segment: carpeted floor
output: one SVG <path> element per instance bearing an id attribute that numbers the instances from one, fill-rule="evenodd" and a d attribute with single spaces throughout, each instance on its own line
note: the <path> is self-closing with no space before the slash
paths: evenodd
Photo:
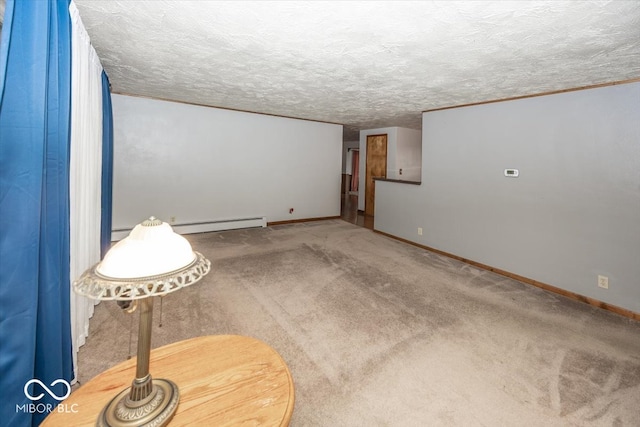
<path id="1" fill-rule="evenodd" d="M 161 305 L 155 301 L 153 348 L 191 337 L 213 334 L 240 334 L 259 338 L 278 351 L 291 369 L 297 393 L 291 426 L 640 426 L 640 323 L 399 242 L 340 220 L 333 220 L 187 236 L 194 248 L 212 260 L 212 272 L 199 283 L 163 298 L 162 327 L 158 327 Z M 127 358 L 130 327 L 134 329 L 132 350 L 135 355 L 137 317 L 123 313 L 113 301 L 99 304 L 90 325 L 90 336 L 79 352 L 79 375 L 81 383 Z"/>

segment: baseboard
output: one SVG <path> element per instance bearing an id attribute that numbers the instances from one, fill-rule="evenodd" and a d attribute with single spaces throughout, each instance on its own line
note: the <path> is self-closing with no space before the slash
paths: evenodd
<path id="1" fill-rule="evenodd" d="M 339 216 L 331 216 L 329 217 L 317 217 L 300 219 L 281 221 L 267 222 L 267 226 L 281 225 L 307 222 L 327 220 L 340 219 L 342 218 Z"/>
<path id="2" fill-rule="evenodd" d="M 582 302 L 617 314 L 640 322 L 640 314 L 627 309 L 610 304 L 563 289 L 494 267 L 468 259 L 433 248 L 374 229 L 373 231 L 384 236 L 412 245 L 431 252 L 464 262 L 470 265 L 502 275 L 513 279 L 574 300 Z"/>
<path id="3" fill-rule="evenodd" d="M 266 216 L 258 216 L 254 217 L 238 218 L 219 220 L 214 220 L 198 222 L 182 223 L 178 223 L 170 224 L 174 232 L 181 235 L 208 232 L 223 231 L 246 228 L 267 227 L 267 221 Z M 128 236 L 133 228 L 125 228 L 121 229 L 116 229 L 112 230 L 111 241 L 118 241 Z"/>

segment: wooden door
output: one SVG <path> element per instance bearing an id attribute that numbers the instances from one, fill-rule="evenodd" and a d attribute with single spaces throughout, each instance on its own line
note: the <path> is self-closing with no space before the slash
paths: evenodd
<path id="1" fill-rule="evenodd" d="M 381 135 L 371 135 L 367 136 L 366 155 L 365 194 L 365 215 L 373 216 L 375 207 L 375 183 L 374 178 L 386 178 L 387 160 L 387 134 Z"/>

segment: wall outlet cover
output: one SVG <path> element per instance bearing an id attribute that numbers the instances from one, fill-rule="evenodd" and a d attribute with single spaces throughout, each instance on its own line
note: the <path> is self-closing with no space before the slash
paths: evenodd
<path id="1" fill-rule="evenodd" d="M 598 275 L 598 286 L 601 288 L 608 289 L 609 287 L 608 276 Z"/>

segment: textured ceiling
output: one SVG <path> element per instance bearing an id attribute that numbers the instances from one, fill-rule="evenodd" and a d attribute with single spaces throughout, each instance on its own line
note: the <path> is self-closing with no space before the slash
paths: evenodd
<path id="1" fill-rule="evenodd" d="M 431 109 L 640 78 L 640 1 L 523 1 L 367 2 L 131 1 L 75 0 L 88 32 L 110 78 L 114 92 L 344 124 L 346 140 L 358 139 L 357 130 L 393 126 L 421 129 L 421 111 Z"/>

